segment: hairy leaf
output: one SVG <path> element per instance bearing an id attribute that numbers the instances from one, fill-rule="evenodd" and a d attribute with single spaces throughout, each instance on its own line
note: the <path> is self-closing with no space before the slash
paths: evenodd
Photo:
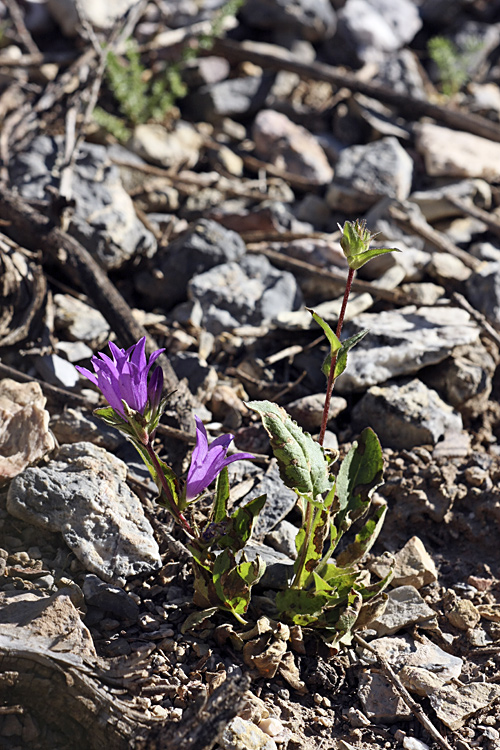
<path id="1" fill-rule="evenodd" d="M 223 549 L 230 548 L 235 552 L 243 548 L 250 538 L 252 532 L 255 519 L 263 508 L 267 496 L 265 494 L 255 498 L 247 504 L 237 509 L 228 522 L 225 533 L 218 541 L 218 546 Z"/>
<path id="2" fill-rule="evenodd" d="M 337 336 L 332 329 L 328 323 L 323 319 L 313 310 L 309 308 L 306 308 L 311 314 L 316 323 L 322 328 L 325 334 L 330 345 L 330 355 L 332 355 L 341 348 L 341 343 Z"/>
<path id="3" fill-rule="evenodd" d="M 218 524 L 226 518 L 227 514 L 227 502 L 229 498 L 230 490 L 228 474 L 228 470 L 225 466 L 218 476 L 216 481 L 215 498 L 212 513 L 212 519 L 214 523 Z"/>
<path id="4" fill-rule="evenodd" d="M 350 526 L 352 522 L 364 514 L 369 506 L 371 496 L 377 487 L 382 484 L 383 464 L 382 452 L 378 438 L 371 428 L 366 428 L 361 434 L 358 440 L 354 442 L 348 454 L 341 464 L 337 478 L 337 494 L 339 506 L 339 512 L 335 522 L 338 530 L 344 531 Z"/>
<path id="5" fill-rule="evenodd" d="M 329 513 L 328 509 L 318 508 L 314 508 L 310 530 L 308 537 L 303 527 L 296 536 L 299 541 L 300 547 L 297 547 L 297 558 L 294 565 L 294 570 L 296 574 L 293 585 L 302 588 L 306 586 L 312 574 L 322 557 L 323 551 L 323 545 L 329 530 Z"/>
<path id="6" fill-rule="evenodd" d="M 328 473 L 328 464 L 321 446 L 290 417 L 285 410 L 275 404 L 268 401 L 252 401 L 246 405 L 260 415 L 264 426 L 270 437 L 274 455 L 277 459 L 281 478 L 288 487 L 303 495 L 311 495 L 313 499 L 319 494 L 329 490 L 331 483 Z"/>
<path id="7" fill-rule="evenodd" d="M 355 536 L 355 540 L 344 549 L 337 557 L 336 561 L 339 566 L 351 565 L 357 562 L 371 549 L 377 538 L 383 525 L 388 506 L 384 504 L 377 507 L 371 517 L 367 520 L 359 533 Z"/>

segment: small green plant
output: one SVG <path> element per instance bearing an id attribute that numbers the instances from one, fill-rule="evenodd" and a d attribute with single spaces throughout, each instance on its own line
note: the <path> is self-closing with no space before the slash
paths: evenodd
<path id="1" fill-rule="evenodd" d="M 368 333 L 364 330 L 342 342 L 340 338 L 346 308 L 355 271 L 371 259 L 394 250 L 387 248 L 370 249 L 372 238 L 363 221 L 344 224 L 341 243 L 349 267 L 343 301 L 336 331 L 311 309 L 313 318 L 323 330 L 329 343 L 329 351 L 323 367 L 327 382 L 321 430 L 317 441 L 294 422 L 284 409 L 269 401 L 253 401 L 247 405 L 259 415 L 269 436 L 284 484 L 295 491 L 302 514 L 302 524 L 296 536 L 297 558 L 285 590 L 278 592 L 275 601 L 278 618 L 294 624 L 315 628 L 333 645 L 350 643 L 354 630 L 363 626 L 372 619 L 391 575 L 370 586 L 360 562 L 373 545 L 381 529 L 386 511 L 385 504 L 373 505 L 372 495 L 382 482 L 383 462 L 380 444 L 373 430 L 365 428 L 335 472 L 336 457 L 323 447 L 332 391 L 336 380 L 345 370 L 349 351 Z M 266 495 L 259 496 L 230 514 L 227 509 L 230 492 L 227 466 L 234 461 L 254 457 L 247 453 L 227 454 L 233 435 L 221 435 L 209 445 L 203 422 L 196 416 L 196 444 L 186 478 L 179 478 L 157 454 L 153 445 L 154 436 L 168 397 L 162 397 L 163 374 L 160 368 L 155 369 L 148 383 L 149 370 L 163 350 L 154 351 L 147 362 L 144 338 L 127 350 L 120 349 L 112 342 L 108 343 L 112 358 L 104 354 L 92 358 L 93 372 L 79 366 L 79 371 L 99 388 L 110 406 L 96 410 L 96 415 L 125 434 L 140 454 L 158 487 L 159 503 L 168 509 L 187 537 L 194 570 L 194 601 L 203 611 L 189 618 L 189 625 L 193 625 L 220 610 L 231 613 L 242 625 L 250 604 L 252 587 L 261 579 L 265 569 L 262 560 L 246 560 L 245 547 L 251 536 L 254 522 L 266 502 Z M 215 489 L 211 511 L 201 527 L 194 522 L 190 507 L 202 497 L 215 480 Z M 364 522 L 352 542 L 333 558 L 341 539 L 353 523 L 363 518 Z"/>
<path id="2" fill-rule="evenodd" d="M 456 94 L 470 78 L 470 67 L 474 56 L 481 49 L 483 42 L 480 38 L 474 35 L 470 35 L 466 39 L 462 49 L 458 48 L 450 39 L 438 35 L 428 41 L 428 54 L 438 68 L 440 85 L 444 95 L 450 97 Z"/>
<path id="3" fill-rule="evenodd" d="M 177 99 L 186 95 L 188 89 L 182 80 L 178 65 L 171 64 L 165 70 L 162 75 L 150 78 L 145 67 L 141 62 L 140 55 L 134 44 L 130 44 L 123 59 L 110 50 L 107 55 L 106 77 L 110 88 L 116 100 L 123 119 L 109 113 L 101 107 L 96 107 L 93 114 L 96 122 L 107 129 L 120 141 L 126 141 L 130 136 L 129 124 L 133 126 L 151 120 L 162 121 Z"/>

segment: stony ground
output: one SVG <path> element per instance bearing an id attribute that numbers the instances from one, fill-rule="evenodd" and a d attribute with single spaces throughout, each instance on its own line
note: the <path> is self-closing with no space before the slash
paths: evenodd
<path id="1" fill-rule="evenodd" d="M 81 0 L 74 6 L 92 14 L 84 23 L 54 0 L 46 4 L 10 0 L 1 5 L 0 92 L 2 177 L 0 243 L 0 748 L 11 750 L 102 748 L 265 750 L 500 749 L 499 395 L 500 299 L 500 4 L 494 0 L 341 0 L 289 3 L 249 0 L 239 9 L 219 3 L 127 2 L 128 22 Z M 293 556 L 298 516 L 294 495 L 282 485 L 264 432 L 245 405 L 249 399 L 274 399 L 313 435 L 320 431 L 325 343 L 305 307 L 312 307 L 335 326 L 346 276 L 337 223 L 364 217 L 380 244 L 402 251 L 380 257 L 356 275 L 344 334 L 370 329 L 338 383 L 327 431 L 328 446 L 344 454 L 366 424 L 375 428 L 384 449 L 385 480 L 374 501 L 388 503 L 387 521 L 365 564 L 374 581 L 396 560 L 388 604 L 351 647 L 336 653 L 313 634 L 272 620 L 268 604 Z M 237 448 L 257 457 L 231 465 L 233 505 L 266 492 L 269 497 L 251 547 L 268 561 L 245 627 L 219 614 L 194 624 L 193 583 L 188 552 L 130 445 L 91 415 L 100 397 L 75 371 L 111 340 L 127 348 L 144 334 L 151 348 L 166 347 L 162 365 L 173 400 L 157 436 L 160 453 L 179 473 L 188 470 L 196 410 L 212 438 L 231 431 Z M 138 45 L 139 59 L 126 52 L 127 37 Z M 161 79 L 164 102 L 158 102 L 152 83 Z M 105 40 L 118 57 L 106 63 Z M 166 102 L 168 85 L 180 95 Z"/>

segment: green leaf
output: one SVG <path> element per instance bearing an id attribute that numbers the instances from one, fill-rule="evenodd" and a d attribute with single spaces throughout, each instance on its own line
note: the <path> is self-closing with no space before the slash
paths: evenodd
<path id="1" fill-rule="evenodd" d="M 384 522 L 387 509 L 387 504 L 377 506 L 371 518 L 368 519 L 359 533 L 355 535 L 355 540 L 344 549 L 337 557 L 336 561 L 339 566 L 351 565 L 359 561 L 371 549 L 379 534 Z"/>
<path id="2" fill-rule="evenodd" d="M 369 507 L 370 499 L 375 489 L 382 484 L 383 466 L 383 459 L 380 443 L 374 431 L 370 428 L 365 428 L 357 441 L 354 442 L 348 454 L 341 464 L 337 478 L 337 495 L 339 506 L 339 513 L 336 519 L 337 529 L 344 531 L 350 526 L 352 522 L 363 515 Z"/>
<path id="3" fill-rule="evenodd" d="M 137 450 L 147 467 L 153 480 L 157 486 L 159 494 L 159 504 L 170 509 L 170 507 L 165 498 L 165 493 L 157 471 L 144 445 L 136 441 L 133 441 Z M 180 503 L 179 496 L 179 488 L 177 476 L 171 468 L 161 459 L 157 456 L 158 461 L 170 490 L 172 496 L 176 506 L 182 511 L 184 506 Z"/>
<path id="4" fill-rule="evenodd" d="M 328 463 L 321 446 L 290 417 L 284 409 L 269 401 L 254 401 L 246 403 L 248 407 L 260 415 L 264 426 L 270 437 L 274 455 L 277 458 L 281 477 L 287 487 L 293 489 L 302 495 L 310 495 L 314 498 L 318 495 L 330 489 L 331 483 L 328 470 Z"/>
<path id="5" fill-rule="evenodd" d="M 215 498 L 212 513 L 212 521 L 215 523 L 219 523 L 225 519 L 227 515 L 227 502 L 229 498 L 230 490 L 228 474 L 228 470 L 225 466 L 217 478 L 215 490 Z"/>
<path id="6" fill-rule="evenodd" d="M 316 507 L 313 512 L 311 527 L 308 539 L 304 528 L 301 528 L 297 536 L 300 545 L 297 550 L 297 558 L 294 565 L 294 571 L 296 575 L 294 579 L 294 586 L 302 588 L 307 585 L 312 574 L 322 557 L 324 542 L 329 530 L 329 510 Z"/>
<path id="7" fill-rule="evenodd" d="M 243 548 L 251 537 L 254 521 L 264 506 L 267 496 L 265 494 L 255 498 L 245 505 L 237 509 L 235 513 L 230 518 L 224 534 L 217 542 L 220 548 L 229 548 L 235 552 Z"/>
<path id="8" fill-rule="evenodd" d="M 334 375 L 336 380 L 344 371 L 347 365 L 347 356 L 349 351 L 369 332 L 368 329 L 364 329 L 351 337 L 342 342 L 342 345 L 336 359 Z"/>
<path id="9" fill-rule="evenodd" d="M 295 624 L 299 624 L 303 626 L 307 626 L 313 623 L 321 613 L 331 598 L 328 593 L 317 594 L 316 592 L 290 588 L 286 590 L 278 592 L 276 596 L 276 605 L 279 612 L 283 614 Z"/>
<path id="10" fill-rule="evenodd" d="M 265 570 L 265 563 L 258 557 L 253 561 L 249 562 L 245 560 L 236 565 L 234 556 L 226 549 L 216 559 L 213 566 L 213 580 L 216 592 L 219 598 L 221 608 L 227 608 L 237 617 L 247 611 L 250 601 L 250 594 L 251 588 L 262 576 Z"/>
<path id="11" fill-rule="evenodd" d="M 202 623 L 214 615 L 218 611 L 218 607 L 213 607 L 203 610 L 194 612 L 189 615 L 184 622 L 181 627 L 181 633 L 184 634 L 189 630 Z"/>
<path id="12" fill-rule="evenodd" d="M 337 336 L 332 329 L 328 323 L 323 319 L 313 310 L 309 308 L 306 308 L 308 312 L 310 312 L 313 318 L 323 330 L 329 342 L 332 355 L 341 348 L 341 343 Z"/>
<path id="13" fill-rule="evenodd" d="M 367 263 L 370 260 L 374 258 L 387 253 L 396 252 L 402 252 L 396 248 L 374 248 L 361 253 L 353 258 L 349 262 L 349 267 L 354 270 L 357 270 Z"/>

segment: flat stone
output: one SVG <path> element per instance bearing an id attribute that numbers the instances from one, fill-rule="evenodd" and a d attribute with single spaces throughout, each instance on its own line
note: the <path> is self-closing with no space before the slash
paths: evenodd
<path id="1" fill-rule="evenodd" d="M 282 170 L 306 178 L 312 185 L 323 185 L 329 183 L 333 177 L 333 170 L 324 151 L 314 136 L 302 126 L 296 124 L 283 114 L 272 110 L 261 110 L 255 118 L 252 130 L 252 134 L 259 157 Z"/>
<path id="2" fill-rule="evenodd" d="M 362 213 L 368 209 L 385 196 L 401 200 L 406 199 L 410 193 L 413 170 L 413 161 L 394 136 L 390 136 L 365 145 L 357 145 L 346 148 L 340 153 L 335 169 L 335 177 L 328 190 L 326 198 L 328 205 L 334 210 L 349 213 Z"/>
<path id="3" fill-rule="evenodd" d="M 473 201 L 479 208 L 490 209 L 492 197 L 491 186 L 483 179 L 467 179 L 426 190 L 418 191 L 411 194 L 409 200 L 419 207 L 427 222 L 432 223 L 445 219 L 463 216 L 462 210 L 453 204 L 448 198 L 457 198 L 463 201 Z"/>
<path id="4" fill-rule="evenodd" d="M 254 487 L 249 495 L 242 500 L 243 503 L 252 498 L 264 494 L 268 496 L 265 504 L 255 523 L 254 532 L 254 537 L 259 537 L 271 531 L 278 523 L 284 519 L 295 506 L 297 502 L 297 497 L 295 492 L 284 485 L 280 477 L 277 462 L 273 460 L 269 468 L 259 482 Z"/>
<path id="5" fill-rule="evenodd" d="M 90 574 L 85 577 L 82 587 L 86 602 L 90 605 L 112 614 L 117 618 L 130 620 L 136 622 L 139 615 L 139 606 L 133 598 L 121 588 L 104 582 L 97 576 Z"/>
<path id="6" fill-rule="evenodd" d="M 302 298 L 297 282 L 293 274 L 274 268 L 265 256 L 254 255 L 245 257 L 238 263 L 227 263 L 195 276 L 188 285 L 189 296 L 199 301 L 204 312 L 203 323 L 204 327 L 215 335 L 242 325 L 260 325 L 275 318 L 279 313 L 296 309 L 300 306 Z"/>
<path id="7" fill-rule="evenodd" d="M 353 409 L 352 422 L 355 428 L 360 431 L 367 426 L 376 425 L 378 437 L 385 446 L 401 449 L 410 449 L 419 445 L 436 444 L 448 432 L 460 432 L 463 426 L 461 416 L 440 398 L 437 392 L 429 388 L 419 380 L 414 379 L 402 385 L 380 386 L 372 386 Z"/>
<path id="8" fill-rule="evenodd" d="M 277 314 L 273 321 L 279 328 L 283 328 L 287 330 L 310 330 L 318 327 L 308 310 L 302 309 L 301 310 L 286 312 L 281 312 Z M 348 305 L 345 316 L 346 321 L 353 320 L 362 313 L 369 309 L 373 304 L 373 297 L 368 293 L 354 294 L 350 296 Z M 342 303 L 342 297 L 334 300 L 330 300 L 319 304 L 314 307 L 315 312 L 327 322 L 336 325 L 341 307 Z"/>
<path id="9" fill-rule="evenodd" d="M 439 284 L 445 284 L 451 282 L 464 282 L 470 277 L 473 271 L 464 264 L 460 259 L 449 253 L 436 253 L 427 267 L 427 271 L 432 278 Z"/>
<path id="10" fill-rule="evenodd" d="M 445 287 L 429 282 L 413 283 L 411 282 L 401 285 L 401 291 L 406 294 L 410 295 L 417 305 L 417 306 L 428 307 L 432 306 L 445 295 Z"/>
<path id="11" fill-rule="evenodd" d="M 66 359 L 56 354 L 49 354 L 36 357 L 34 362 L 37 372 L 43 380 L 57 387 L 73 388 L 80 380 L 80 376 L 74 365 Z"/>
<path id="12" fill-rule="evenodd" d="M 467 178 L 482 178 L 490 182 L 497 180 L 500 174 L 500 144 L 473 134 L 442 127 L 431 123 L 418 123 L 415 128 L 417 136 L 416 141 L 417 150 L 423 155 L 427 174 L 434 177 L 439 176 Z"/>
<path id="13" fill-rule="evenodd" d="M 34 382 L 28 383 L 19 383 L 10 379 L 2 379 L 0 383 L 0 483 L 21 473 L 28 465 L 37 461 L 55 448 L 54 438 L 49 428 L 49 413 L 45 409 L 46 399 L 39 384 Z"/>
<path id="14" fill-rule="evenodd" d="M 322 421 L 325 398 L 325 393 L 319 393 L 302 397 L 285 405 L 285 409 L 302 428 L 313 433 L 320 429 Z M 330 402 L 329 421 L 335 419 L 341 412 L 347 408 L 347 402 L 343 397 L 333 396 Z"/>
<path id="15" fill-rule="evenodd" d="M 442 677 L 424 668 L 413 666 L 406 666 L 399 671 L 398 676 L 405 687 L 410 691 L 422 697 L 427 697 L 444 685 L 445 681 Z"/>
<path id="16" fill-rule="evenodd" d="M 203 137 L 192 125 L 186 122 L 180 121 L 176 123 L 175 130 L 171 131 L 159 124 L 141 124 L 136 126 L 129 146 L 135 153 L 149 162 L 167 168 L 183 166 L 189 168 L 195 166 L 199 160 L 200 150 L 203 144 Z"/>
<path id="17" fill-rule="evenodd" d="M 194 116 L 197 121 L 202 120 L 218 123 L 225 118 L 236 118 L 242 115 L 247 117 L 262 108 L 273 84 L 274 76 L 268 75 L 249 75 L 241 77 L 231 78 L 201 87 L 194 93 L 187 96 L 183 101 L 183 109 Z"/>
<path id="18" fill-rule="evenodd" d="M 384 311 L 378 314 L 366 313 L 358 316 L 350 322 L 347 332 L 350 336 L 357 331 L 368 328 L 370 333 L 349 353 L 348 367 L 336 384 L 336 390 L 341 393 L 366 390 L 370 386 L 382 383 L 391 378 L 415 373 L 425 366 L 441 362 L 448 357 L 451 350 L 457 346 L 476 343 L 479 338 L 480 329 L 465 310 L 448 306 L 438 307 L 421 307 L 409 306 L 398 310 Z"/>
<path id="19" fill-rule="evenodd" d="M 7 499 L 7 509 L 10 514 L 40 528 L 61 533 L 66 543 L 87 570 L 110 582 L 123 583 L 127 577 L 153 571 L 161 566 L 161 560 L 151 525 L 145 517 L 141 502 L 126 484 L 127 470 L 126 464 L 105 450 L 90 443 L 80 443 L 61 446 L 53 460 L 43 467 L 29 467 L 10 484 Z"/>
<path id="20" fill-rule="evenodd" d="M 55 294 L 54 298 L 55 310 L 55 323 L 56 329 L 60 330 L 73 342 L 89 342 L 102 347 L 110 337 L 110 326 L 101 312 L 69 294 Z"/>
<path id="21" fill-rule="evenodd" d="M 455 731 L 461 727 L 470 716 L 479 711 L 490 707 L 492 703 L 500 698 L 500 685 L 482 682 L 474 682 L 459 686 L 453 685 L 447 685 L 430 695 L 429 699 L 434 710 L 439 719 L 451 730 Z"/>
<path id="22" fill-rule="evenodd" d="M 87 360 L 91 358 L 93 354 L 93 350 L 86 344 L 82 341 L 57 341 L 56 348 L 57 352 L 61 352 L 69 362 L 74 363 L 82 362 L 83 360 Z"/>
<path id="23" fill-rule="evenodd" d="M 156 252 L 157 244 L 153 234 L 147 230 L 137 217 L 132 200 L 122 185 L 119 169 L 111 161 L 104 146 L 84 142 L 79 149 L 73 173 L 72 191 L 76 204 L 68 232 L 83 245 L 106 270 L 116 269 L 135 256 L 144 255 L 150 257 Z M 49 186 L 59 189 L 59 179 L 57 166 L 63 157 L 65 136 L 39 136 L 30 142 L 29 150 L 18 153 L 11 161 L 9 168 L 10 178 L 23 197 L 29 200 L 46 200 Z"/>
<path id="24" fill-rule="evenodd" d="M 437 572 L 435 564 L 419 537 L 413 536 L 394 556 L 394 573 L 391 584 L 394 588 L 407 585 L 413 586 L 417 590 L 437 580 Z M 382 557 L 375 561 L 369 568 L 381 578 L 385 577 L 390 569 L 390 563 Z"/>
<path id="25" fill-rule="evenodd" d="M 438 676 L 442 680 L 448 681 L 459 678 L 463 664 L 463 660 L 448 653 L 424 637 L 422 641 L 414 639 L 409 635 L 380 637 L 370 642 L 370 646 L 396 669 L 400 671 L 404 668 L 417 667 Z M 369 663 L 373 662 L 373 656 L 367 651 L 361 651 L 363 659 Z"/>
<path id="26" fill-rule="evenodd" d="M 358 693 L 364 713 L 374 723 L 384 722 L 385 723 L 393 723 L 397 721 L 410 720 L 412 714 L 409 708 L 390 683 L 383 675 L 376 672 L 367 671 L 360 675 Z"/>
<path id="27" fill-rule="evenodd" d="M 221 747 L 225 750 L 277 750 L 276 742 L 272 738 L 253 723 L 236 716 L 227 726 L 223 732 L 220 741 Z"/>
<path id="28" fill-rule="evenodd" d="M 293 32 L 310 41 L 317 41 L 329 38 L 333 35 L 336 27 L 336 16 L 329 0 L 298 0 L 292 5 L 286 0 L 247 0 L 240 12 L 242 17 L 249 26 L 258 29 Z"/>
<path id="29" fill-rule="evenodd" d="M 96 2 L 95 0 L 53 0 L 48 0 L 47 5 L 51 14 L 60 26 L 65 35 L 71 37 L 78 35 L 81 31 L 80 13 L 93 27 L 104 30 L 112 29 L 117 22 L 125 16 L 130 8 L 134 5 L 136 0 L 115 0 L 112 4 Z"/>
<path id="30" fill-rule="evenodd" d="M 417 590 L 412 586 L 402 586 L 388 592 L 388 599 L 386 608 L 383 614 L 370 623 L 370 628 L 376 630 L 378 636 L 389 635 L 393 634 L 406 627 L 420 623 L 427 623 L 436 618 L 436 614 L 434 610 L 428 606 Z"/>
<path id="31" fill-rule="evenodd" d="M 265 538 L 265 542 L 278 551 L 286 555 L 292 560 L 296 559 L 297 555 L 295 540 L 299 529 L 287 520 L 281 520 L 273 530 L 266 534 Z"/>
<path id="32" fill-rule="evenodd" d="M 474 307 L 485 315 L 488 320 L 495 328 L 500 329 L 500 262 L 489 263 L 476 273 L 471 275 L 466 285 L 466 291 L 468 299 Z"/>

